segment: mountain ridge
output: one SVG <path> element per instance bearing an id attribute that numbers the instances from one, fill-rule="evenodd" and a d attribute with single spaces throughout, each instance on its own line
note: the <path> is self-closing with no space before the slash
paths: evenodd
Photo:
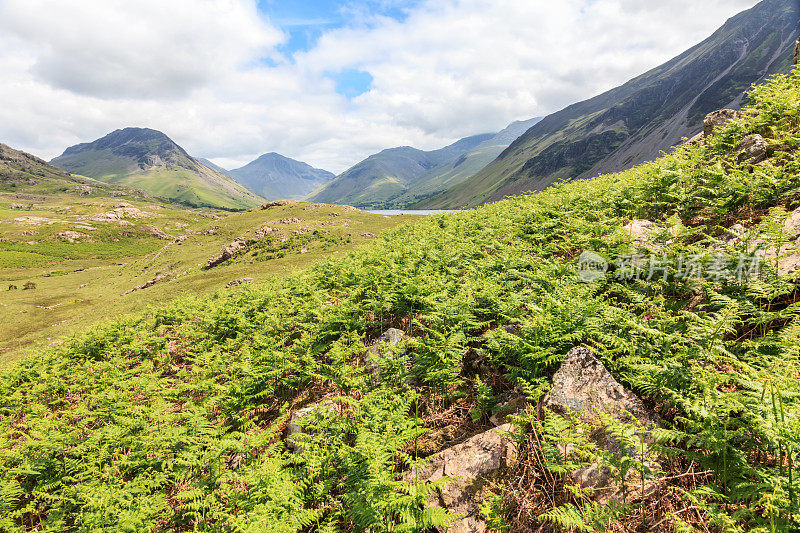
<path id="1" fill-rule="evenodd" d="M 208 207 L 232 210 L 246 209 L 259 204 L 262 199 L 224 174 L 203 164 L 191 156 L 180 146 L 162 132 L 148 128 L 129 127 L 116 130 L 97 140 L 68 147 L 62 155 L 51 160 L 50 164 L 69 172 L 83 175 L 103 182 L 134 186 L 171 201 L 195 207 Z"/>
<path id="2" fill-rule="evenodd" d="M 535 118 L 513 122 L 497 133 L 488 133 L 466 137 L 440 149 L 425 151 L 409 146 L 388 148 L 370 156 L 339 175 L 323 189 L 311 198 L 316 201 L 350 204 L 359 207 L 386 208 L 406 208 L 427 198 L 436 195 L 468 178 L 489 163 L 519 135 L 542 118 Z"/>
<path id="3" fill-rule="evenodd" d="M 708 112 L 724 107 L 741 107 L 745 90 L 771 74 L 787 71 L 791 62 L 790 49 L 796 39 L 800 22 L 800 8 L 794 0 L 764 0 L 758 5 L 731 18 L 708 38 L 667 62 L 611 90 L 581 102 L 576 103 L 546 117 L 519 137 L 483 170 L 439 195 L 419 203 L 417 207 L 434 208 L 473 206 L 523 192 L 541 190 L 558 181 L 584 178 L 607 172 L 623 170 L 652 159 L 700 129 L 701 118 Z"/>

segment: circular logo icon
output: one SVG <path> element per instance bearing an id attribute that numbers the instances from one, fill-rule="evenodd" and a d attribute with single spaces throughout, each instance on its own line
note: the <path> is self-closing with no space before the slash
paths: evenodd
<path id="1" fill-rule="evenodd" d="M 609 269 L 609 265 L 607 260 L 598 254 L 590 251 L 585 251 L 579 256 L 578 263 L 578 275 L 581 281 L 586 282 L 593 282 L 603 277 Z"/>

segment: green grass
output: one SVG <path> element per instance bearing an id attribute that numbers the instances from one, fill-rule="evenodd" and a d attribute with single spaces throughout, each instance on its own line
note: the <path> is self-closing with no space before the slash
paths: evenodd
<path id="1" fill-rule="evenodd" d="M 130 225 L 85 221 L 81 219 L 110 210 L 117 202 L 113 200 L 94 200 L 75 205 L 59 204 L 40 205 L 33 211 L 0 210 L 0 221 L 10 230 L 4 233 L 11 242 L 0 242 L 0 308 L 5 318 L 0 325 L 0 364 L 6 365 L 31 352 L 92 324 L 158 304 L 164 304 L 182 296 L 208 294 L 220 289 L 231 279 L 251 277 L 260 282 L 301 269 L 331 254 L 344 253 L 370 240 L 360 233 L 379 233 L 415 217 L 385 217 L 357 211 L 346 211 L 330 206 L 321 209 L 303 210 L 313 204 L 298 204 L 227 215 L 217 221 L 202 212 L 170 207 L 158 210 L 154 204 L 137 203 L 146 217 L 128 219 Z M 292 247 L 281 252 L 281 256 L 270 262 L 266 253 L 254 258 L 252 252 L 207 272 L 201 266 L 235 238 L 250 235 L 262 225 L 289 218 L 302 218 L 304 223 L 286 225 L 274 224 L 281 236 L 289 236 Z M 155 225 L 174 237 L 185 233 L 191 236 L 180 245 L 152 236 L 148 225 Z M 173 272 L 169 279 L 148 289 L 124 295 L 126 291 L 165 272 Z M 21 216 L 38 216 L 63 220 L 54 224 L 24 225 L 12 221 Z M 58 238 L 58 233 L 71 229 L 85 233 L 90 237 L 70 244 Z M 8 285 L 16 285 L 20 290 L 25 282 L 36 283 L 36 290 L 6 291 Z M 291 236 L 291 231 L 306 227 L 318 235 Z M 218 227 L 213 236 L 204 234 L 213 227 Z M 92 230 L 79 228 L 84 224 L 91 224 Z"/>
<path id="2" fill-rule="evenodd" d="M 800 306 L 796 279 L 777 276 L 767 264 L 757 280 L 691 280 L 670 273 L 665 280 L 619 280 L 613 272 L 589 284 L 578 280 L 577 256 L 586 249 L 611 257 L 637 251 L 623 225 L 635 218 L 655 218 L 674 230 L 661 251 L 671 258 L 716 250 L 723 227 L 739 221 L 777 243 L 785 213 L 800 202 L 800 76 L 776 78 L 752 93 L 753 112 L 703 145 L 681 147 L 671 155 L 627 172 L 564 185 L 469 212 L 428 218 L 383 234 L 377 241 L 334 259 L 326 249 L 334 235 L 289 243 L 284 250 L 314 244 L 330 258 L 307 269 L 242 289 L 189 298 L 93 328 L 57 349 L 22 361 L 0 379 L 0 511 L 0 527 L 6 530 L 341 531 L 427 531 L 448 521 L 443 512 L 424 508 L 431 488 L 402 481 L 402 473 L 421 457 L 418 444 L 425 434 L 449 428 L 462 438 L 490 427 L 487 417 L 496 396 L 517 386 L 534 402 L 547 390 L 564 353 L 576 344 L 590 347 L 618 379 L 642 396 L 664 419 L 651 448 L 662 456 L 661 491 L 643 506 L 593 506 L 589 494 L 566 486 L 581 457 L 566 458 L 558 453 L 570 439 L 585 452 L 587 428 L 557 417 L 538 418 L 535 410 L 516 418 L 520 461 L 492 484 L 487 513 L 497 529 L 569 528 L 631 530 L 786 531 L 797 527 L 800 393 Z M 288 411 L 324 397 L 336 399 L 340 413 L 316 417 L 301 455 L 289 454 L 283 436 Z M 417 340 L 389 357 L 382 377 L 374 378 L 364 364 L 364 349 L 389 326 L 402 328 Z M 768 138 L 774 150 L 769 165 L 753 168 L 730 157 L 731 148 L 756 131 Z M 219 281 L 279 263 L 259 256 L 282 251 L 275 240 L 231 262 Z M 162 257 L 130 263 L 124 268 L 145 278 L 174 264 Z M 480 350 L 489 369 L 476 376 L 463 363 Z M 187 280 L 203 285 L 213 271 L 187 270 Z M 231 217 L 217 223 L 227 239 L 239 233 Z M 252 230 L 264 212 L 241 215 Z M 332 223 L 357 217 L 344 211 Z M 498 326 L 516 324 L 519 336 Z M 351 224 L 341 229 L 354 234 L 362 227 Z M 296 262 L 311 254 L 287 254 Z M 689 305 L 700 294 L 704 304 Z"/>
<path id="3" fill-rule="evenodd" d="M 166 198 L 172 201 L 192 207 L 208 207 L 232 210 L 239 210 L 251 208 L 260 203 L 261 199 L 237 185 L 242 194 L 234 195 L 223 189 L 212 185 L 188 169 L 174 170 L 153 171 L 142 173 L 126 174 L 120 177 L 103 177 L 104 181 L 143 189 L 156 196 Z"/>

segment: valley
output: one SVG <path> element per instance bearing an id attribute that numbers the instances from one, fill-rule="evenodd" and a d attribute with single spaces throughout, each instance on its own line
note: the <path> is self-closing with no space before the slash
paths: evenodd
<path id="1" fill-rule="evenodd" d="M 289 275 L 327 257 L 345 254 L 402 223 L 411 223 L 416 217 L 389 217 L 369 214 L 349 207 L 293 202 L 237 213 L 208 209 L 192 209 L 160 201 L 146 192 L 68 175 L 26 154 L 3 147 L 0 163 L 8 162 L 0 188 L 0 309 L 4 318 L 0 324 L 0 366 L 9 365 L 25 355 L 56 344 L 89 326 L 190 295 L 198 297 L 224 290 L 229 281 L 247 278 L 256 286 L 267 280 Z M 215 268 L 205 269 L 207 261 L 219 253 L 221 248 L 239 238 L 256 239 L 253 248 Z M 258 238 L 252 236 L 265 226 L 275 230 Z M 160 280 L 151 287 L 128 292 L 154 279 Z"/>
<path id="2" fill-rule="evenodd" d="M 14 104 L 0 107 L 0 161 L 0 532 L 473 533 L 772 533 L 800 531 L 800 4 L 795 0 L 763 0 L 738 13 L 725 3 L 581 1 L 533 7 L 528 3 L 307 3 L 232 1 L 182 4 L 142 2 L 113 5 L 0 1 L 0 93 Z M 59 116 L 44 116 L 43 100 L 61 109 Z M 153 122 L 159 129 L 122 125 Z M 43 24 L 52 10 L 57 26 Z"/>

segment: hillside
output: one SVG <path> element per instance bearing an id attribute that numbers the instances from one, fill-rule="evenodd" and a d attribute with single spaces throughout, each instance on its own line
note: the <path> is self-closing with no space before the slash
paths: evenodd
<path id="1" fill-rule="evenodd" d="M 791 63 L 792 48 L 800 30 L 800 5 L 794 0 L 764 0 L 755 7 L 732 18 L 709 38 L 670 61 L 612 90 L 548 116 L 521 136 L 492 163 L 474 176 L 440 195 L 421 202 L 419 208 L 447 208 L 472 206 L 528 191 L 539 191 L 558 181 L 591 177 L 601 173 L 622 170 L 653 159 L 685 137 L 690 137 L 698 132 L 702 116 L 716 109 L 741 106 L 743 91 L 773 73 L 787 72 Z"/>
<path id="2" fill-rule="evenodd" d="M 542 117 L 538 117 L 523 121 L 517 121 L 512 123 L 492 137 L 482 142 L 469 151 L 461 155 L 454 161 L 437 166 L 420 179 L 415 182 L 413 187 L 401 195 L 388 202 L 387 207 L 394 208 L 405 208 L 412 207 L 426 198 L 434 196 L 460 183 L 474 175 L 490 163 L 517 138 L 534 125 L 540 121 Z"/>
<path id="3" fill-rule="evenodd" d="M 494 135 L 485 134 L 465 138 L 441 149 L 430 151 L 424 151 L 410 147 L 402 147 L 387 149 L 371 156 L 347 170 L 328 183 L 318 192 L 309 198 L 314 201 L 377 208 L 395 205 L 395 201 L 402 196 L 411 197 L 416 193 L 418 186 L 435 186 L 436 177 L 447 172 L 464 157 Z"/>
<path id="4" fill-rule="evenodd" d="M 798 528 L 800 385 L 800 297 L 797 292 L 800 225 L 800 75 L 778 77 L 751 92 L 749 112 L 703 139 L 631 171 L 570 183 L 462 213 L 439 216 L 390 232 L 356 252 L 280 280 L 203 299 L 190 299 L 93 329 L 58 348 L 26 360 L 0 378 L 0 495 L 0 528 L 8 531 L 73 529 L 429 532 L 456 521 L 460 526 L 503 531 L 790 531 Z M 562 385 L 588 394 L 561 400 Z"/>
<path id="5" fill-rule="evenodd" d="M 0 285 L 4 296 L 0 305 L 4 319 L 0 325 L 0 366 L 6 366 L 24 355 L 98 322 L 191 295 L 195 297 L 221 290 L 233 279 L 252 278 L 254 283 L 287 275 L 325 257 L 346 252 L 372 240 L 376 234 L 403 223 L 413 222 L 416 217 L 382 217 L 339 206 L 291 203 L 239 213 L 190 210 L 144 198 L 104 196 L 100 186 L 90 194 L 29 195 L 24 206 L 16 196 L 0 196 Z M 201 268 L 224 247 L 239 238 L 256 239 L 249 250 L 241 250 L 237 256 L 211 269 Z M 275 230 L 258 238 L 253 235 L 265 226 Z"/>
<path id="6" fill-rule="evenodd" d="M 160 197 L 192 207 L 209 207 L 230 210 L 240 210 L 258 205 L 263 199 L 243 187 L 227 176 L 198 162 L 162 132 L 145 128 L 127 128 L 117 130 L 98 140 L 73 146 L 66 149 L 62 155 L 53 159 L 50 163 L 68 172 L 85 176 L 104 182 L 125 185 L 142 189 Z"/>
<path id="7" fill-rule="evenodd" d="M 47 163 L 36 156 L 14 149 L 0 142 L 0 199 L 25 206 L 57 196 L 64 198 L 82 198 L 99 196 L 114 197 L 123 199 L 138 200 L 152 199 L 152 196 L 140 190 L 122 186 L 116 186 L 79 176 L 72 175 Z"/>
<path id="8" fill-rule="evenodd" d="M 228 172 L 236 181 L 257 194 L 271 200 L 294 199 L 301 199 L 312 193 L 320 187 L 334 178 L 334 174 L 324 170 L 316 169 L 305 163 L 291 159 L 273 152 L 261 156 L 241 168 L 235 169 Z"/>

